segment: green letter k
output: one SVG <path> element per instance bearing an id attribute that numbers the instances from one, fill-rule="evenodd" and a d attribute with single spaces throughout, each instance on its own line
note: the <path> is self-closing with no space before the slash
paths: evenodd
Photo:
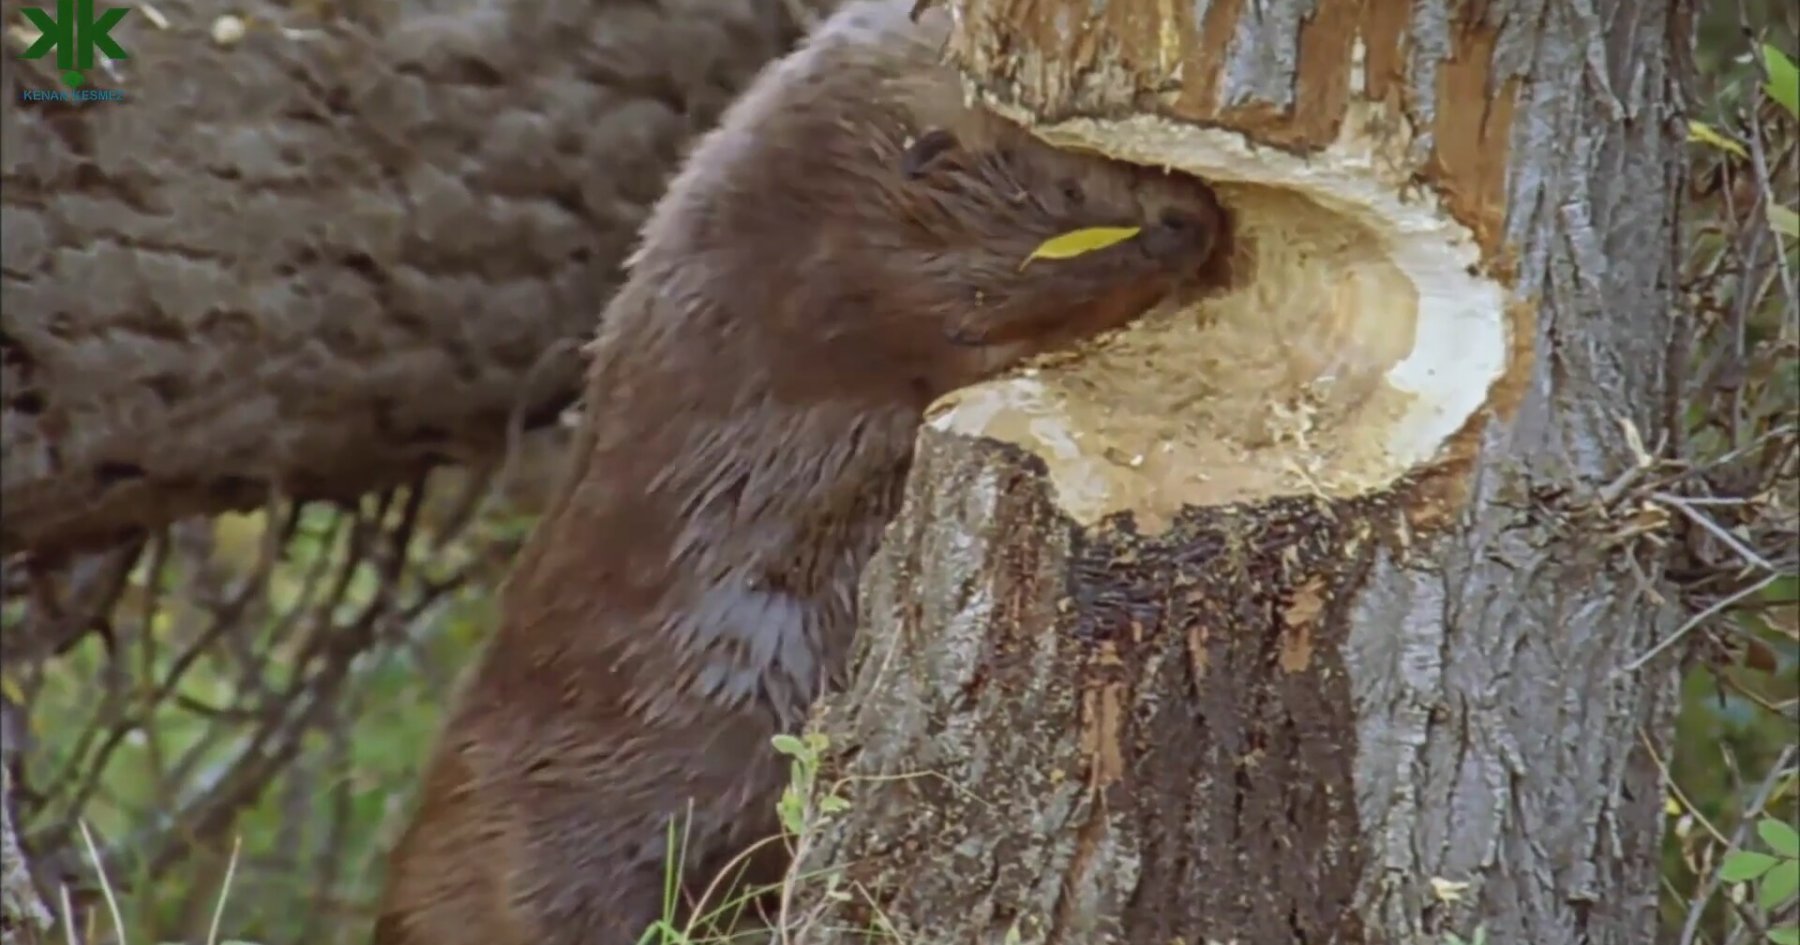
<path id="1" fill-rule="evenodd" d="M 111 59 L 126 59 L 128 55 L 109 34 L 130 10 L 123 8 L 107 10 L 96 19 L 94 12 L 94 0 L 57 0 L 55 19 L 39 8 L 28 8 L 23 11 L 27 19 L 42 32 L 21 56 L 26 59 L 37 59 L 54 47 L 57 51 L 58 69 L 90 69 L 93 65 L 93 50 L 97 47 Z"/>

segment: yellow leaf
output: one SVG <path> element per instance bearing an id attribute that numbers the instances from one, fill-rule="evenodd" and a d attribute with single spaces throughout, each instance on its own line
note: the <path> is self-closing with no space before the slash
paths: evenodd
<path id="1" fill-rule="evenodd" d="M 1471 885 L 1469 882 L 1457 882 L 1438 877 L 1432 877 L 1429 881 L 1435 896 L 1441 901 L 1447 903 L 1457 903 L 1469 889 Z"/>
<path id="2" fill-rule="evenodd" d="M 214 518 L 214 559 L 223 563 L 241 564 L 256 561 L 263 544 L 265 523 L 263 514 L 259 511 L 246 513 L 225 513 Z"/>
<path id="3" fill-rule="evenodd" d="M 1688 142 L 1701 143 L 1745 159 L 1749 157 L 1748 153 L 1741 144 L 1723 134 L 1706 123 L 1689 120 Z"/>
<path id="4" fill-rule="evenodd" d="M 1777 205 L 1771 204 L 1768 209 L 1768 215 L 1771 228 L 1777 233 L 1796 239 L 1800 239 L 1800 215 L 1792 209 Z"/>
<path id="5" fill-rule="evenodd" d="M 1129 227 L 1096 227 L 1079 229 L 1062 234 L 1047 240 L 1034 250 L 1021 264 L 1021 270 L 1034 259 L 1062 259 L 1075 257 L 1099 250 L 1131 238 L 1139 233 L 1142 228 L 1133 226 Z"/>
<path id="6" fill-rule="evenodd" d="M 0 693 L 9 701 L 16 704 L 23 704 L 25 700 L 24 694 L 16 681 L 9 676 L 0 677 Z"/>

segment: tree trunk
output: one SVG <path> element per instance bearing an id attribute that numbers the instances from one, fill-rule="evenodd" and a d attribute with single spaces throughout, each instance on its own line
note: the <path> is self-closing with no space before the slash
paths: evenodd
<path id="1" fill-rule="evenodd" d="M 546 0 L 520 3 L 286 4 L 201 1 L 172 8 L 134 7 L 113 34 L 130 56 L 91 73 L 89 87 L 124 90 L 125 103 L 21 103 L 22 91 L 61 88 L 53 56 L 26 62 L 19 4 L 8 2 L 0 192 L 4 192 L 3 292 L 0 551 L 88 548 L 182 516 L 257 505 L 274 489 L 293 497 L 350 496 L 405 480 L 427 464 L 490 455 L 504 444 L 510 419 L 529 427 L 551 421 L 579 390 L 576 348 L 616 281 L 618 268 L 688 137 L 706 126 L 760 65 L 792 44 L 798 0 L 678 0 L 657 4 Z M 240 41 L 219 42 L 211 30 L 224 13 L 249 23 Z"/>
<path id="2" fill-rule="evenodd" d="M 1191 309 L 1160 312 L 1087 357 L 956 394 L 938 408 L 921 442 L 905 509 L 866 577 L 856 678 L 814 721 L 831 740 L 821 778 L 852 802 L 808 837 L 798 882 L 788 919 L 821 930 L 890 925 L 904 942 L 1059 943 L 1431 943 L 1484 933 L 1495 945 L 1640 945 L 1653 940 L 1662 790 L 1651 750 L 1665 747 L 1676 699 L 1673 657 L 1632 665 L 1678 622 L 1630 485 L 1646 447 L 1674 434 L 1676 198 L 1684 168 L 1681 82 L 1690 46 L 1690 9 L 1646 0 L 1448 6 L 1439 0 L 1166 4 L 1072 0 L 950 0 L 961 14 L 951 51 L 981 97 L 1050 138 L 1213 178 L 1237 214 L 1236 289 Z"/>
<path id="3" fill-rule="evenodd" d="M 43 941 L 53 922 L 52 914 L 40 898 L 16 835 L 13 823 L 10 772 L 0 765 L 0 945 L 34 945 Z"/>

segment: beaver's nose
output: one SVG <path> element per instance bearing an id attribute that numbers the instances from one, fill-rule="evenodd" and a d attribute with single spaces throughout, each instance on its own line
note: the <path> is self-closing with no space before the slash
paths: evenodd
<path id="1" fill-rule="evenodd" d="M 1210 248 L 1215 236 L 1210 219 L 1194 212 L 1176 208 L 1165 208 L 1157 215 L 1155 223 L 1145 228 L 1141 244 L 1145 253 L 1155 258 L 1166 260 L 1183 256 L 1204 256 Z"/>

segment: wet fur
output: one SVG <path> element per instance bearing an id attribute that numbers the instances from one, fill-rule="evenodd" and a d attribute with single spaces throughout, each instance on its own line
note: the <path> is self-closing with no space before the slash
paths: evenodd
<path id="1" fill-rule="evenodd" d="M 626 945 L 662 912 L 668 818 L 687 818 L 689 879 L 703 884 L 729 857 L 778 830 L 773 807 L 787 772 L 768 739 L 799 727 L 812 701 L 846 671 L 858 575 L 897 508 L 921 413 L 930 400 L 1034 353 L 1122 324 L 1180 282 L 1201 278 L 1227 226 L 1210 190 L 1196 180 L 1048 148 L 1002 120 L 965 106 L 956 76 L 937 62 L 945 27 L 934 11 L 921 26 L 908 21 L 909 0 L 849 4 L 796 53 L 767 70 L 692 155 L 647 224 L 626 285 L 609 306 L 593 349 L 586 422 L 569 482 L 528 543 L 502 596 L 503 623 L 451 713 L 424 780 L 418 814 L 393 854 L 375 945 Z M 1020 264 L 1043 240 L 1081 226 L 1144 225 L 1141 236 L 1083 257 Z M 774 881 L 784 863 L 764 856 L 750 880 Z"/>

